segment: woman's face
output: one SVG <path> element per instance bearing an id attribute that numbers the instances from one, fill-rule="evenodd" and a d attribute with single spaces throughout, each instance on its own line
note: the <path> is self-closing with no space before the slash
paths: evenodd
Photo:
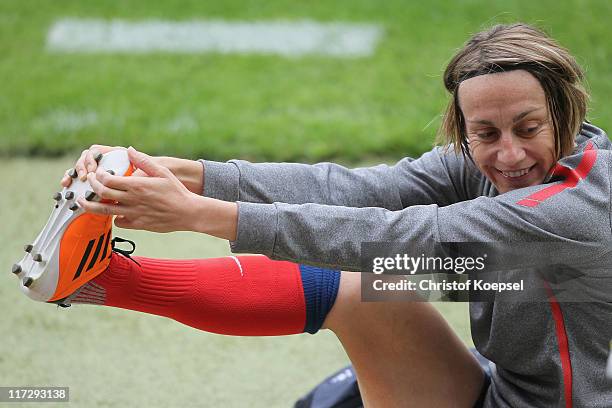
<path id="1" fill-rule="evenodd" d="M 483 75 L 468 79 L 461 83 L 458 91 L 459 103 L 464 116 L 470 152 L 474 161 L 480 170 L 496 187 L 499 192 L 503 193 L 519 188 L 541 184 L 555 163 L 555 147 L 554 134 L 548 111 L 545 94 L 538 80 L 524 69 L 506 72 Z"/>

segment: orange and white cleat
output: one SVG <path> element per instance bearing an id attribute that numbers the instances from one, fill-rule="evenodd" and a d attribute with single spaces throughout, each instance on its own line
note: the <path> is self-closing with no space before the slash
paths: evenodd
<path id="1" fill-rule="evenodd" d="M 75 202 L 80 196 L 89 201 L 100 201 L 88 182 L 77 179 L 76 170 L 69 173 L 73 180 L 70 186 L 53 195 L 54 208 L 45 226 L 34 241 L 24 247 L 26 253 L 21 261 L 13 265 L 12 272 L 19 277 L 21 290 L 29 297 L 38 301 L 54 303 L 64 306 L 64 300 L 87 282 L 106 270 L 109 264 L 112 251 L 111 238 L 113 216 L 87 213 Z M 114 175 L 130 176 L 134 169 L 128 158 L 127 149 L 117 149 L 97 156 L 98 166 Z"/>

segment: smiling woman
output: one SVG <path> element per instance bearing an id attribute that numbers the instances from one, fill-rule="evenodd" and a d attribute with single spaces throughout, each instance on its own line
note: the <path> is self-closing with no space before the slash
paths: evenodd
<path id="1" fill-rule="evenodd" d="M 584 74 L 581 68 L 569 52 L 539 30 L 520 24 L 508 26 L 499 25 L 475 35 L 465 45 L 450 61 L 444 73 L 444 83 L 447 90 L 453 97 L 448 105 L 438 137 L 448 143 L 454 143 L 456 149 L 460 149 L 465 153 L 469 153 L 466 137 L 465 114 L 460 107 L 459 98 L 459 86 L 471 78 L 494 73 L 521 70 L 528 72 L 537 80 L 543 92 L 551 125 L 556 135 L 555 142 L 556 158 L 564 157 L 574 150 L 573 138 L 579 131 L 586 114 L 588 95 L 583 85 Z"/>
<path id="2" fill-rule="evenodd" d="M 365 406 L 507 407 L 612 406 L 612 389 L 605 381 L 605 352 L 612 330 L 608 255 L 612 233 L 610 221 L 610 167 L 612 144 L 603 131 L 585 121 L 587 96 L 581 84 L 583 74 L 571 55 L 542 32 L 524 24 L 500 25 L 475 35 L 449 63 L 444 80 L 451 97 L 441 130 L 448 146 L 435 148 L 417 159 L 405 158 L 393 166 L 348 169 L 334 164 L 251 163 L 235 159 L 226 163 L 151 157 L 129 148 L 129 159 L 138 169 L 131 178 L 96 171 L 96 159 L 115 148 L 99 146 L 86 150 L 62 182 L 68 190 L 74 177 L 85 178 L 98 200 L 76 198 L 79 205 L 70 209 L 117 216 L 117 226 L 163 232 L 188 229 L 230 240 L 233 252 L 257 253 L 270 257 L 244 257 L 185 261 L 161 260 L 112 254 L 108 269 L 60 302 L 107 305 L 167 316 L 197 328 L 226 334 L 275 335 L 331 329 L 340 339 L 355 368 Z M 419 254 L 437 243 L 477 242 L 530 243 L 494 276 L 504 283 L 523 272 L 519 287 L 534 290 L 526 299 L 495 292 L 485 301 L 470 302 L 470 322 L 474 344 L 487 364 L 480 365 L 431 305 L 424 302 L 362 302 L 362 275 L 338 270 L 369 272 L 362 261 L 362 242 L 399 243 Z M 571 280 L 580 290 L 580 302 L 557 288 L 568 268 L 576 271 Z M 557 249 L 545 254 L 534 242 L 555 243 Z M 73 271 L 49 271 L 63 277 Z M 24 278 L 19 264 L 13 271 Z M 25 290 L 37 290 L 35 281 Z"/>
<path id="3" fill-rule="evenodd" d="M 526 70 L 512 71 L 480 76 L 465 80 L 460 86 L 458 91 L 460 107 L 465 119 L 469 153 L 480 170 L 497 188 L 500 194 L 519 188 L 540 184 L 548 177 L 557 158 L 554 130 L 550 121 L 544 92 L 537 79 Z"/>

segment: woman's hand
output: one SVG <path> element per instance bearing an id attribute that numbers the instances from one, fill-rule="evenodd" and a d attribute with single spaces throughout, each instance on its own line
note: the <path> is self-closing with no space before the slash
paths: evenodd
<path id="1" fill-rule="evenodd" d="M 80 157 L 75 164 L 74 169 L 77 173 L 77 177 L 82 181 L 86 181 L 88 173 L 95 172 L 101 157 L 100 155 L 116 149 L 120 149 L 123 147 L 117 146 L 113 147 L 100 145 L 92 145 L 89 149 L 83 150 Z M 69 174 L 73 169 L 68 169 L 59 183 L 64 187 L 69 187 L 72 182 L 72 179 Z"/>
<path id="2" fill-rule="evenodd" d="M 196 161 L 189 160 L 171 157 L 159 156 L 161 157 L 150 157 L 151 160 L 160 165 L 169 169 L 180 181 L 190 191 L 197 194 L 203 194 L 204 174 L 202 164 Z M 73 168 L 77 173 L 77 177 L 84 181 L 86 180 L 88 174 L 96 172 L 101 155 L 115 149 L 123 149 L 123 147 L 117 146 L 92 145 L 89 149 L 84 150 Z M 72 169 L 67 170 L 60 183 L 64 187 L 70 186 L 72 179 L 69 174 Z M 132 175 L 132 177 L 144 177 L 148 176 L 143 170 L 137 169 Z"/>
<path id="3" fill-rule="evenodd" d="M 94 173 L 89 173 L 87 178 L 96 194 L 106 202 L 91 202 L 81 199 L 77 202 L 88 212 L 109 215 L 118 215 L 114 224 L 122 228 L 139 229 L 157 232 L 188 231 L 202 232 L 225 239 L 234 240 L 236 235 L 237 217 L 237 204 L 230 203 L 203 197 L 188 190 L 169 169 L 159 164 L 151 157 L 132 148 L 128 148 L 129 159 L 135 167 L 147 177 L 128 177 L 114 176 L 100 169 Z"/>

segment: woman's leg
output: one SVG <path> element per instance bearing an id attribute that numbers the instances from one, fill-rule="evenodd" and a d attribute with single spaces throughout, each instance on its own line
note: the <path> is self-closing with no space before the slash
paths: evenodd
<path id="1" fill-rule="evenodd" d="M 392 302 L 361 302 L 360 273 L 342 272 L 337 300 L 323 324 L 337 335 L 354 366 L 365 405 L 371 407 L 472 407 L 480 393 L 484 378 L 481 368 L 476 360 L 439 313 L 430 303 L 418 301 Z"/>
<path id="2" fill-rule="evenodd" d="M 249 336 L 284 335 L 306 332 L 315 333 L 321 326 L 336 297 L 340 276 L 340 272 L 281 261 L 274 261 L 264 256 L 231 256 L 218 258 L 185 260 L 175 260 L 135 257 L 131 260 L 114 252 L 107 270 L 88 283 L 68 298 L 68 303 L 86 303 L 110 306 L 164 316 L 201 330 L 222 334 Z"/>
<path id="3" fill-rule="evenodd" d="M 231 335 L 281 335 L 305 332 L 314 333 L 323 325 L 336 333 L 355 367 L 364 401 L 370 407 L 445 406 L 470 407 L 477 398 L 484 378 L 479 365 L 435 309 L 426 302 L 399 302 L 371 303 L 361 302 L 360 274 L 309 267 L 288 262 L 274 261 L 262 256 L 244 256 L 194 260 L 168 260 L 134 257 L 138 263 L 113 253 L 109 268 L 70 297 L 71 303 L 90 303 L 118 307 L 168 317 L 201 330 Z"/>

